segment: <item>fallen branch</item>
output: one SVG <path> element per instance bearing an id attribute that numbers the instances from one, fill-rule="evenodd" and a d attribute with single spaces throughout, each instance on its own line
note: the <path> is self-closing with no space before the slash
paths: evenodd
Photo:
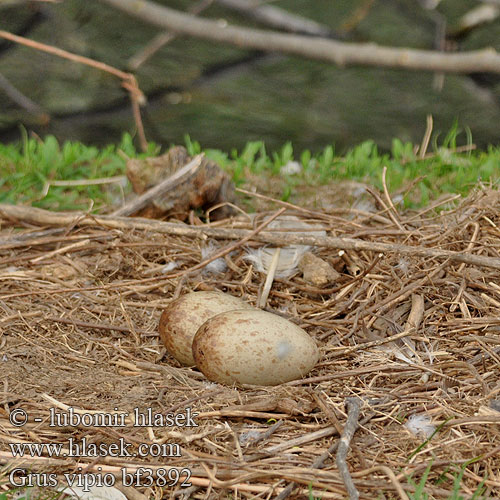
<path id="1" fill-rule="evenodd" d="M 118 217 L 107 215 L 95 215 L 79 212 L 70 213 L 66 212 L 54 212 L 32 207 L 0 204 L 0 217 L 6 221 L 14 221 L 38 225 L 58 226 L 105 227 L 112 229 L 127 229 L 142 230 L 173 235 L 190 237 L 224 239 L 238 239 L 245 238 L 270 244 L 284 246 L 292 244 L 298 244 L 337 249 L 361 251 L 368 251 L 433 258 L 464 263 L 470 265 L 500 269 L 500 258 L 476 255 L 465 252 L 459 252 L 418 246 L 398 245 L 347 238 L 306 236 L 275 231 L 262 231 L 249 237 L 251 231 L 243 229 L 231 229 L 201 226 L 190 226 L 180 223 L 173 223 L 141 218 Z"/>
<path id="2" fill-rule="evenodd" d="M 329 39 L 279 33 L 270 31 L 253 29 L 222 24 L 218 20 L 203 19 L 145 0 L 138 2 L 134 0 L 100 0 L 152 25 L 178 33 L 236 46 L 241 48 L 280 52 L 332 62 L 340 66 L 351 65 L 360 65 L 455 73 L 487 72 L 500 73 L 500 55 L 492 48 L 488 48 L 460 53 L 452 53 L 429 50 L 422 50 L 382 46 L 372 43 L 347 43 Z"/>

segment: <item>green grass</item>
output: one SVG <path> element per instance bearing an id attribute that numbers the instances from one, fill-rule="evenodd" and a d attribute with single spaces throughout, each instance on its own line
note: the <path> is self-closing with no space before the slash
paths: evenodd
<path id="1" fill-rule="evenodd" d="M 0 144 L 0 203 L 25 204 L 56 210 L 88 209 L 90 200 L 94 201 L 94 210 L 109 202 L 110 184 L 71 186 L 51 186 L 50 182 L 87 180 L 124 175 L 125 169 L 126 157 L 142 157 L 156 154 L 159 149 L 152 143 L 147 154 L 138 155 L 130 135 L 125 134 L 119 146 L 112 145 L 101 149 L 76 142 L 66 142 L 60 145 L 54 136 L 48 136 L 42 141 L 25 137 L 19 144 L 4 145 Z M 117 180 L 115 189 L 119 184 Z"/>
<path id="2" fill-rule="evenodd" d="M 231 174 L 236 185 L 243 184 L 248 173 L 264 176 L 279 176 L 282 180 L 282 199 L 288 199 L 298 184 L 319 185 L 346 179 L 363 181 L 382 189 L 382 168 L 387 166 L 387 186 L 390 193 L 403 193 L 405 206 L 423 206 L 445 193 L 466 194 L 478 181 L 498 183 L 500 178 L 500 146 L 490 146 L 487 151 L 456 152 L 457 145 L 471 144 L 470 134 L 461 135 L 455 126 L 439 144 L 437 139 L 429 149 L 430 157 L 423 159 L 416 158 L 414 145 L 394 138 L 391 152 L 381 152 L 372 141 L 367 141 L 353 148 L 342 156 L 338 156 L 332 144 L 315 154 L 308 150 L 296 152 L 288 141 L 279 151 L 268 153 L 263 141 L 248 142 L 242 151 L 225 152 L 212 149 L 202 150 L 200 144 L 186 136 L 186 146 L 190 154 L 204 153 Z M 18 144 L 0 145 L 0 203 L 27 204 L 53 210 L 67 210 L 78 209 L 99 211 L 119 195 L 123 187 L 118 180 L 106 184 L 61 186 L 61 181 L 81 181 L 123 176 L 127 157 L 135 158 L 160 154 L 160 148 L 151 142 L 147 154 L 138 154 L 130 134 L 124 134 L 121 143 L 100 149 L 75 142 L 60 143 L 51 135 L 42 140 L 25 136 Z M 303 171 L 294 175 L 280 175 L 280 169 L 290 161 L 298 161 Z"/>
<path id="3" fill-rule="evenodd" d="M 433 486 L 438 487 L 442 486 L 447 481 L 451 480 L 444 475 L 448 472 L 451 474 L 453 483 L 452 491 L 446 500 L 463 500 L 466 498 L 471 498 L 471 500 L 478 500 L 486 498 L 482 496 L 486 489 L 484 486 L 485 479 L 481 482 L 473 493 L 471 497 L 461 495 L 461 486 L 462 480 L 466 467 L 475 460 L 473 459 L 459 467 L 455 467 L 455 469 L 450 472 L 447 468 L 437 480 L 433 481 Z M 410 500 L 427 500 L 433 497 L 426 492 L 426 488 L 429 484 L 431 482 L 428 477 L 432 466 L 432 462 L 430 462 L 423 474 L 419 482 L 417 483 L 410 477 L 407 478 L 409 484 L 415 487 L 415 491 L 412 493 L 408 493 Z"/>

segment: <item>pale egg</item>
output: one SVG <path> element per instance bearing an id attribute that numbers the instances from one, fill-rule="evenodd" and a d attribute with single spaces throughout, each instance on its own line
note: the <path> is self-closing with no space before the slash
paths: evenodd
<path id="1" fill-rule="evenodd" d="M 207 320 L 198 330 L 192 344 L 193 357 L 199 370 L 211 381 L 228 384 L 234 383 L 260 385 L 275 385 L 303 377 L 314 367 L 319 358 L 319 351 L 315 342 L 303 329 L 280 316 L 256 309 L 257 310 L 235 310 L 222 313 Z"/>
<path id="2" fill-rule="evenodd" d="M 195 365 L 192 353 L 192 342 L 195 334 L 200 326 L 211 317 L 223 312 L 238 309 L 254 309 L 251 305 L 236 297 L 216 291 L 199 291 L 183 295 L 169 304 L 162 313 L 159 326 L 160 337 L 170 354 L 184 365 Z"/>

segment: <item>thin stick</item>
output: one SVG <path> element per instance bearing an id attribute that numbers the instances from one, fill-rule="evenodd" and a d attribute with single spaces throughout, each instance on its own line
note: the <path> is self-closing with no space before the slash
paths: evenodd
<path id="1" fill-rule="evenodd" d="M 246 457 L 247 462 L 258 460 L 266 456 L 271 456 L 288 449 L 308 443 L 337 434 L 338 432 L 332 425 L 318 431 L 311 432 L 293 439 L 287 441 L 280 444 L 265 448 L 257 453 L 257 454 Z M 265 417 L 266 413 L 252 412 L 247 413 L 254 413 L 257 415 L 261 415 Z M 273 418 L 281 417 L 283 415 L 275 414 Z M 210 412 L 210 415 L 217 412 Z M 198 418 L 203 414 L 199 413 Z M 207 413 L 202 415 L 208 415 L 208 411 Z M 243 414 L 246 412 L 238 412 Z"/>
<path id="2" fill-rule="evenodd" d="M 427 115 L 427 124 L 425 133 L 423 138 L 422 141 L 419 152 L 419 157 L 420 159 L 424 159 L 426 155 L 428 147 L 432 133 L 433 127 L 433 118 L 431 114 Z"/>
<path id="3" fill-rule="evenodd" d="M 278 421 L 274 423 L 271 427 L 264 432 L 261 433 L 250 441 L 252 444 L 256 444 L 256 443 L 267 439 L 283 425 L 284 421 L 285 420 L 278 420 Z"/>
<path id="4" fill-rule="evenodd" d="M 259 233 L 263 229 L 275 219 L 279 216 L 286 211 L 286 208 L 281 208 L 277 212 L 267 219 L 254 230 L 249 234 L 240 240 L 223 248 L 222 249 L 203 261 L 189 269 L 179 274 L 182 275 L 204 267 L 211 262 L 225 256 L 251 239 Z"/>
<path id="5" fill-rule="evenodd" d="M 4 38 L 19 44 L 27 46 L 31 48 L 52 54 L 78 63 L 87 65 L 114 75 L 123 80 L 127 80 L 130 78 L 130 74 L 122 71 L 104 63 L 82 56 L 78 55 L 56 47 L 32 40 L 19 36 L 13 34 L 3 30 L 0 30 L 0 37 Z"/>
<path id="6" fill-rule="evenodd" d="M 279 205 L 287 207 L 302 213 L 323 219 L 333 220 L 332 219 L 339 220 L 331 215 L 321 212 L 312 210 L 281 200 L 255 192 L 248 191 L 241 188 L 235 188 L 235 191 L 242 193 L 249 196 L 273 202 Z M 352 213 L 367 216 L 381 223 L 388 224 L 389 220 L 377 214 L 354 209 L 352 208 L 340 208 L 336 209 L 332 209 L 331 212 L 344 213 Z"/>
<path id="7" fill-rule="evenodd" d="M 387 213 L 392 222 L 396 225 L 398 225 L 398 223 L 390 209 L 390 208 L 379 195 L 375 190 L 368 186 L 367 185 L 366 190 L 375 200 L 383 209 L 383 213 Z M 399 228 L 399 229 L 405 231 L 403 232 L 407 232 L 404 228 L 400 227 Z"/>
<path id="8" fill-rule="evenodd" d="M 412 328 L 386 338 L 376 340 L 350 347 L 338 352 L 337 355 L 344 355 L 348 353 L 369 348 L 378 346 L 386 344 L 405 337 L 415 333 L 415 329 Z"/>
<path id="9" fill-rule="evenodd" d="M 474 228 L 473 234 L 470 241 L 466 248 L 466 251 L 471 251 L 474 246 L 476 242 L 480 229 L 480 225 L 476 222 L 472 222 L 468 224 L 471 224 Z M 464 262 L 458 267 L 457 272 L 457 274 L 462 273 L 465 266 Z"/>
<path id="10" fill-rule="evenodd" d="M 347 455 L 352 438 L 358 426 L 358 420 L 362 403 L 361 399 L 354 397 L 346 399 L 346 404 L 348 411 L 347 421 L 338 446 L 336 458 L 337 466 L 341 477 L 347 490 L 350 500 L 359 500 L 359 494 L 352 480 L 346 461 Z"/>
<path id="11" fill-rule="evenodd" d="M 87 245 L 91 241 L 88 238 L 83 240 L 75 242 L 47 253 L 41 255 L 41 256 L 31 259 L 29 262 L 33 264 L 54 256 L 60 254 L 67 252 L 72 249 L 83 247 Z"/>
<path id="12" fill-rule="evenodd" d="M 50 120 L 49 114 L 39 105 L 26 96 L 13 85 L 4 75 L 0 73 L 0 87 L 7 95 L 10 99 L 30 113 L 36 116 L 46 125 Z"/>
<path id="13" fill-rule="evenodd" d="M 264 309 L 274 280 L 274 278 L 279 261 L 281 250 L 278 246 L 274 251 L 273 255 L 268 271 L 260 299 L 258 305 L 259 308 Z"/>
<path id="14" fill-rule="evenodd" d="M 121 326 L 102 323 L 93 323 L 76 320 L 72 320 L 67 318 L 58 318 L 49 316 L 45 316 L 42 321 L 54 321 L 52 322 L 67 324 L 85 328 L 115 331 L 119 331 L 125 333 L 131 333 L 130 327 L 123 327 Z M 143 335 L 147 335 L 151 333 L 145 330 L 140 330 L 136 329 L 136 332 Z"/>
<path id="15" fill-rule="evenodd" d="M 122 85 L 129 93 L 133 109 L 134 118 L 138 132 L 141 147 L 143 151 L 147 151 L 147 141 L 144 134 L 144 129 L 140 113 L 139 106 L 146 100 L 144 95 L 140 89 L 133 74 L 124 72 L 104 63 L 82 56 L 74 54 L 65 50 L 56 47 L 15 35 L 4 30 L 0 30 L 0 37 L 4 38 L 13 42 L 66 59 L 70 60 L 77 63 L 87 65 L 94 68 L 114 75 L 122 80 Z"/>
<path id="16" fill-rule="evenodd" d="M 313 397 L 337 430 L 338 435 L 342 433 L 342 429 L 338 420 L 333 412 L 327 406 L 323 399 L 319 394 L 313 393 Z M 313 463 L 311 469 L 319 469 L 323 467 L 325 462 L 329 456 L 335 452 L 339 445 L 339 441 L 336 441 L 330 445 L 328 449 L 319 456 Z M 285 500 L 293 491 L 297 485 L 296 483 L 292 482 L 285 487 L 285 488 L 276 498 L 276 500 Z"/>
<path id="17" fill-rule="evenodd" d="M 397 225 L 400 230 L 405 231 L 405 228 L 401 224 L 398 219 L 398 214 L 396 209 L 390 196 L 386 183 L 386 179 L 387 167 L 384 165 L 382 173 L 382 181 L 384 193 L 386 199 L 389 205 L 390 210 L 388 210 L 388 214 L 396 225 Z"/>

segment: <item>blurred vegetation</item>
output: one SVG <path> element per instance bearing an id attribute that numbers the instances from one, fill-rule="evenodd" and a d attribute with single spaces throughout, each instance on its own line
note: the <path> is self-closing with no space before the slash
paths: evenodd
<path id="1" fill-rule="evenodd" d="M 498 144 L 497 124 L 500 119 L 500 78 L 496 74 L 446 75 L 443 79 L 434 73 L 359 66 L 341 67 L 320 61 L 248 50 L 185 36 L 172 40 L 133 71 L 142 90 L 147 97 L 147 104 L 142 110 L 147 137 L 163 144 L 182 143 L 184 132 L 201 141 L 204 146 L 228 151 L 235 146 L 242 151 L 247 141 L 265 140 L 267 149 L 277 150 L 289 139 L 296 149 L 318 149 L 334 141 L 337 155 L 345 155 L 347 149 L 372 138 L 381 149 L 390 150 L 392 137 L 414 142 L 419 141 L 425 129 L 426 115 L 433 114 L 435 130 L 446 131 L 455 119 L 471 128 L 476 143 L 483 149 L 490 143 Z M 119 142 L 123 131 L 135 129 L 129 101 L 118 79 L 100 71 L 22 46 L 0 41 L 0 74 L 22 94 L 36 103 L 50 116 L 50 121 L 25 109 L 0 89 L 0 138 L 7 142 L 16 140 L 20 123 L 43 138 L 50 133 L 62 140 L 76 140 L 100 146 Z M 348 42 L 367 42 L 400 47 L 404 46 L 432 50 L 437 42 L 439 20 L 447 23 L 449 49 L 457 52 L 488 47 L 500 50 L 500 18 L 455 36 L 462 16 L 479 5 L 476 0 L 441 0 L 432 8 L 424 8 L 425 1 L 405 0 L 374 2 L 367 0 L 307 1 L 301 0 L 276 0 L 272 5 L 323 23 Z M 0 28 L 89 57 L 128 71 L 131 60 L 145 49 L 159 30 L 101 2 L 66 0 L 62 2 L 24 2 L 1 9 Z M 222 19 L 231 24 L 269 29 L 243 15 L 213 2 L 202 14 L 203 18 Z M 196 3 L 191 0 L 154 0 L 161 4 L 185 11 Z"/>

